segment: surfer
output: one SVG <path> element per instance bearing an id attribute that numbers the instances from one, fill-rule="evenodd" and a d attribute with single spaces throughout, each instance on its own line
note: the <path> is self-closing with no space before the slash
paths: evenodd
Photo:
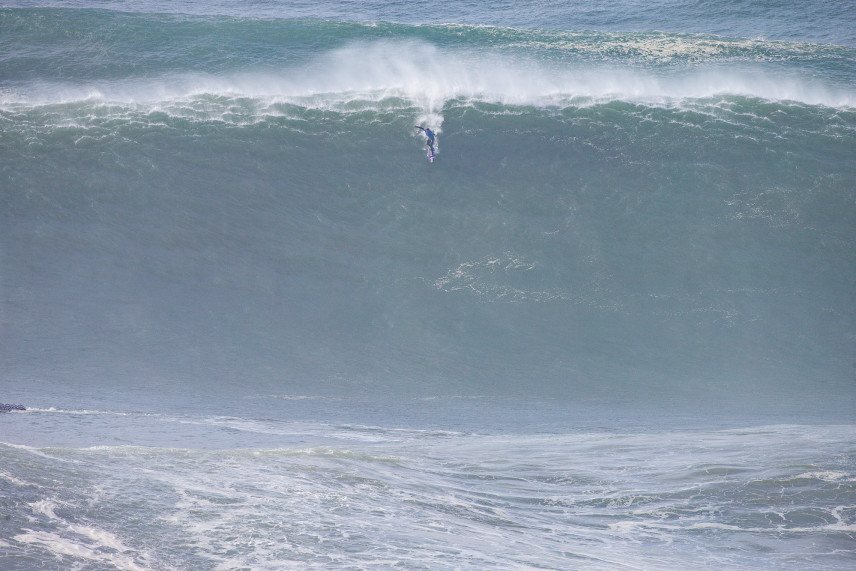
<path id="1" fill-rule="evenodd" d="M 420 126 L 415 126 L 415 128 L 422 130 L 426 134 L 427 138 L 427 144 L 430 149 L 432 158 L 434 154 L 434 146 L 435 136 L 434 132 L 429 129 L 431 128 L 424 128 Z"/>

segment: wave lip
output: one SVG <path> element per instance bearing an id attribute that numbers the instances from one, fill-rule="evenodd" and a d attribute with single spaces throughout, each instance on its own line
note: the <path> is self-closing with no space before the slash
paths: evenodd
<path id="1" fill-rule="evenodd" d="M 558 64 L 491 53 L 474 53 L 444 49 L 423 41 L 383 41 L 359 42 L 320 55 L 307 64 L 271 70 L 217 74 L 203 73 L 166 74 L 152 79 L 132 79 L 75 84 L 36 83 L 19 90 L 0 93 L 0 106 L 7 108 L 86 102 L 104 105 L 137 106 L 147 109 L 174 109 L 207 97 L 216 108 L 220 97 L 228 106 L 244 100 L 265 113 L 278 103 L 341 112 L 392 101 L 419 109 L 425 114 L 438 113 L 451 101 L 537 107 L 572 107 L 616 101 L 654 105 L 675 105 L 688 100 L 735 96 L 840 108 L 856 108 L 856 93 L 815 80 L 765 69 L 694 68 L 682 72 L 603 65 Z"/>

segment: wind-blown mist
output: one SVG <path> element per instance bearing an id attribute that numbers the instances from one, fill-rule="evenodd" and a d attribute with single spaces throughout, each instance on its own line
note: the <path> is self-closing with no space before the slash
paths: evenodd
<path id="1" fill-rule="evenodd" d="M 4 106 L 29 105 L 45 106 L 84 101 L 106 105 L 141 105 L 142 109 L 166 107 L 206 97 L 234 105 L 236 100 L 249 100 L 257 106 L 291 103 L 304 107 L 348 111 L 347 104 L 400 100 L 436 113 L 449 101 L 460 100 L 518 106 L 551 107 L 580 106 L 618 101 L 676 106 L 688 100 L 735 96 L 845 108 L 856 106 L 852 89 L 836 86 L 835 81 L 767 68 L 760 63 L 723 66 L 733 58 L 732 50 L 755 56 L 760 61 L 794 57 L 793 50 L 806 59 L 819 58 L 818 48 L 794 50 L 772 43 L 712 42 L 598 35 L 580 39 L 589 42 L 607 42 L 611 50 L 597 43 L 579 55 L 579 46 L 558 51 L 565 61 L 541 61 L 522 49 L 508 55 L 486 50 L 440 48 L 423 40 L 387 40 L 349 43 L 296 65 L 265 66 L 256 70 L 212 74 L 189 71 L 169 72 L 148 77 L 53 83 L 35 82 L 22 89 L 10 89 L 0 95 Z M 711 64 L 690 66 L 681 70 L 640 67 L 638 60 L 659 62 L 690 61 L 710 59 Z M 629 60 L 614 57 L 613 50 L 633 57 Z"/>

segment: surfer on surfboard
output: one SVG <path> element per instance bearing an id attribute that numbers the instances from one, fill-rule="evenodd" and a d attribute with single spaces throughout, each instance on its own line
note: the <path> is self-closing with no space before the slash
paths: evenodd
<path id="1" fill-rule="evenodd" d="M 427 144 L 430 149 L 431 154 L 431 158 L 433 159 L 434 153 L 434 146 L 435 136 L 434 132 L 429 129 L 431 128 L 424 128 L 420 126 L 416 126 L 414 127 L 421 130 L 426 133 L 427 139 Z"/>

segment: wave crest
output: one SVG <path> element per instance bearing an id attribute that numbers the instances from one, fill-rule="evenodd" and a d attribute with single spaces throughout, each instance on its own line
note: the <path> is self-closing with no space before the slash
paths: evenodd
<path id="1" fill-rule="evenodd" d="M 443 49 L 422 40 L 383 41 L 357 42 L 322 54 L 307 63 L 291 67 L 224 74 L 187 73 L 166 75 L 156 78 L 97 81 L 86 84 L 39 83 L 0 91 L 0 105 L 5 109 L 83 102 L 171 111 L 202 106 L 202 116 L 224 114 L 222 107 L 249 106 L 251 114 L 277 114 L 276 105 L 294 105 L 304 108 L 341 112 L 364 111 L 376 105 L 410 108 L 425 117 L 439 114 L 450 100 L 518 106 L 551 107 L 581 106 L 617 101 L 657 105 L 675 105 L 685 101 L 727 96 L 737 96 L 841 108 L 856 108 L 856 94 L 794 73 L 784 74 L 763 69 L 708 67 L 676 70 L 642 69 L 605 65 L 554 63 L 511 55 Z"/>

